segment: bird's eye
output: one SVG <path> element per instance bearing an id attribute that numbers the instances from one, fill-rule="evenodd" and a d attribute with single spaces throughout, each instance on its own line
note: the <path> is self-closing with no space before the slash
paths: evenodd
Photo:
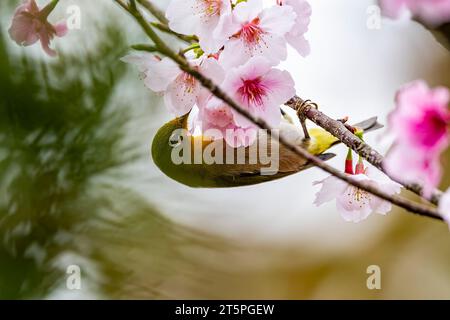
<path id="1" fill-rule="evenodd" d="M 179 134 L 175 133 L 169 138 L 169 145 L 173 148 L 180 146 L 183 140 L 183 136 Z"/>

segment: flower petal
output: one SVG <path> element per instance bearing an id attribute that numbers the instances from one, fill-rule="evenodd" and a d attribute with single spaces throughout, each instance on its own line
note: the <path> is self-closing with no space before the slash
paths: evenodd
<path id="1" fill-rule="evenodd" d="M 164 97 L 165 104 L 171 113 L 178 117 L 182 116 L 188 113 L 196 103 L 197 96 L 200 89 L 199 84 L 190 80 L 186 82 L 186 77 L 181 73 L 167 88 Z"/>
<path id="2" fill-rule="evenodd" d="M 287 33 L 293 28 L 297 16 L 292 7 L 290 6 L 273 6 L 263 10 L 260 16 L 260 24 L 264 31 L 276 35 L 283 37 Z"/>
<path id="3" fill-rule="evenodd" d="M 166 11 L 166 17 L 169 21 L 169 25 L 170 29 L 176 32 L 188 35 L 197 33 L 197 27 L 199 20 L 198 12 L 195 11 L 195 8 L 198 7 L 198 0 L 172 0 L 169 5 Z"/>
<path id="4" fill-rule="evenodd" d="M 401 16 L 402 12 L 403 12 L 408 9 L 407 4 L 407 0 L 379 0 L 379 3 L 381 8 L 384 15 L 391 18 L 397 18 Z"/>
<path id="5" fill-rule="evenodd" d="M 290 33 L 286 34 L 286 39 L 289 44 L 290 45 L 303 57 L 305 57 L 309 55 L 311 51 L 309 42 L 305 37 L 303 34 L 298 35 L 294 35 Z"/>
<path id="6" fill-rule="evenodd" d="M 348 210 L 341 202 L 337 201 L 336 203 L 336 207 L 338 211 L 341 215 L 344 220 L 348 222 L 351 222 L 358 223 L 368 218 L 368 217 L 371 213 L 371 210 L 369 206 L 364 206 L 358 210 Z"/>
<path id="7" fill-rule="evenodd" d="M 136 65 L 141 73 L 143 73 L 145 85 L 151 90 L 155 92 L 160 92 L 165 91 L 168 86 L 182 73 L 178 66 L 173 61 L 168 58 L 164 58 L 160 60 L 153 55 L 148 53 L 133 53 L 120 59 L 124 62 Z"/>
<path id="8" fill-rule="evenodd" d="M 56 34 L 58 37 L 62 37 L 66 35 L 68 32 L 68 28 L 67 23 L 66 21 L 62 21 L 58 23 L 54 26 L 54 27 Z"/>
<path id="9" fill-rule="evenodd" d="M 263 8 L 263 1 L 261 0 L 247 0 L 246 2 L 242 2 L 237 5 L 233 11 L 234 18 L 235 18 L 238 23 L 243 23 L 248 22 L 256 18 L 262 12 Z"/>
<path id="10" fill-rule="evenodd" d="M 449 226 L 450 228 L 450 187 L 444 194 L 441 198 L 440 200 L 438 209 L 441 214 L 443 215 L 444 219 Z"/>
<path id="11" fill-rule="evenodd" d="M 314 203 L 317 207 L 327 202 L 334 200 L 339 196 L 346 190 L 347 184 L 343 181 L 333 176 L 329 176 L 329 177 L 321 181 L 317 181 L 312 184 L 315 185 L 323 185 L 317 194 L 316 192 L 316 197 Z"/>

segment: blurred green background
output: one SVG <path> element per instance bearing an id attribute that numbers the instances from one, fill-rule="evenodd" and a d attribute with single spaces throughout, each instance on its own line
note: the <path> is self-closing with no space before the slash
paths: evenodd
<path id="1" fill-rule="evenodd" d="M 145 39 L 133 22 L 109 1 L 64 1 L 51 19 L 64 18 L 68 5 L 77 4 L 82 10 L 82 30 L 72 30 L 67 38 L 54 41 L 61 53 L 57 59 L 45 58 L 38 45 L 21 50 L 10 40 L 7 33 L 13 9 L 20 1 L 0 2 L 1 29 L 0 40 L 0 299 L 141 298 L 215 298 L 294 299 L 427 298 L 450 299 L 450 234 L 444 224 L 396 211 L 385 217 L 374 217 L 358 225 L 343 223 L 332 205 L 320 211 L 310 209 L 314 190 L 309 185 L 321 173 L 317 171 L 264 186 L 223 191 L 193 190 L 180 186 L 164 177 L 154 166 L 149 155 L 149 146 L 155 130 L 169 118 L 160 98 L 149 93 L 139 80 L 136 72 L 119 61 L 132 43 Z M 373 84 L 370 93 L 359 91 L 344 99 L 330 86 L 327 90 L 337 106 L 366 103 L 366 108 L 345 109 L 345 114 L 385 115 L 391 106 L 388 98 L 380 111 L 380 100 L 370 101 L 367 97 L 379 95 L 383 88 Z M 434 84 L 449 84 L 450 59 L 447 51 L 433 43 L 435 62 L 420 67 L 416 73 Z M 374 263 L 382 269 L 382 289 L 371 291 L 366 288 L 366 268 Z M 82 273 L 82 290 L 69 290 L 66 286 L 69 265 L 79 265 Z M 422 30 L 412 30 L 413 44 L 432 43 L 432 39 Z M 349 73 L 348 77 L 357 76 L 358 68 L 339 62 Z M 377 49 L 372 59 L 383 61 L 383 50 Z M 391 98 L 396 88 L 386 80 L 391 91 L 384 95 Z M 341 7 L 352 6 L 357 2 L 341 0 Z M 340 117 L 344 111 L 331 109 L 330 113 Z M 310 79 L 311 87 L 325 91 Z M 305 89 L 309 96 L 316 96 L 315 90 Z M 321 100 L 331 107 L 333 103 L 323 96 Z M 297 81 L 306 88 L 305 76 Z M 395 75 L 384 73 L 385 79 L 392 79 Z M 357 37 L 350 33 L 350 39 L 357 43 Z M 443 163 L 448 170 L 448 156 Z M 329 74 L 335 74 L 324 66 Z"/>

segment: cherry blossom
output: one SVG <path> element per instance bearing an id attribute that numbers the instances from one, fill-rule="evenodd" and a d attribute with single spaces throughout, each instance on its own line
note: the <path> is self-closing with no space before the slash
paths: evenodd
<path id="1" fill-rule="evenodd" d="M 172 0 L 169 5 L 166 12 L 166 16 L 169 21 L 169 27 L 174 31 L 183 34 L 194 34 L 198 36 L 200 45 L 204 52 L 209 53 L 215 53 L 222 47 L 231 35 L 226 32 L 231 22 L 232 14 L 231 2 L 228 0 Z"/>
<path id="2" fill-rule="evenodd" d="M 386 16 L 394 19 L 399 18 L 407 9 L 408 11 L 409 0 L 379 0 L 379 3 L 383 13 Z"/>
<path id="3" fill-rule="evenodd" d="M 291 30 L 287 33 L 285 37 L 287 41 L 292 47 L 296 49 L 301 56 L 306 57 L 310 52 L 310 46 L 308 41 L 305 37 L 305 34 L 308 30 L 308 28 L 312 11 L 310 4 L 305 0 L 277 0 L 277 4 L 284 6 L 291 6 L 296 14 L 295 24 Z"/>
<path id="4" fill-rule="evenodd" d="M 396 140 L 392 149 L 388 154 L 385 160 L 384 167 L 393 178 L 408 182 L 421 182 L 425 185 L 424 196 L 428 195 L 432 188 L 439 184 L 442 174 L 440 159 L 441 154 L 448 146 L 450 142 L 449 135 L 450 113 L 447 106 L 450 100 L 450 94 L 448 89 L 441 87 L 431 90 L 424 81 L 417 81 L 407 85 L 397 93 L 396 102 L 397 106 L 395 111 L 389 115 L 389 129 L 394 135 Z"/>
<path id="5" fill-rule="evenodd" d="M 272 67 L 268 60 L 262 57 L 254 57 L 245 64 L 239 67 L 229 70 L 222 85 L 223 90 L 229 93 L 234 100 L 249 111 L 253 115 L 261 118 L 267 122 L 271 127 L 277 127 L 280 123 L 281 117 L 280 106 L 295 95 L 294 82 L 292 78 L 288 72 L 279 70 Z M 236 124 L 242 127 L 247 127 L 251 125 L 250 121 L 238 113 L 234 110 L 232 110 Z"/>
<path id="6" fill-rule="evenodd" d="M 197 117 L 197 121 L 201 126 L 203 134 L 215 139 L 224 139 L 231 147 L 245 147 L 251 145 L 256 140 L 257 132 L 257 127 L 253 124 L 247 127 L 238 126 L 234 120 L 233 111 L 232 113 L 231 108 L 218 98 L 213 97 L 203 106 L 199 106 L 199 113 Z"/>
<path id="7" fill-rule="evenodd" d="M 406 85 L 397 92 L 396 99 L 396 110 L 390 114 L 389 119 L 390 130 L 395 134 L 398 142 L 405 143 L 427 152 L 441 151 L 449 145 L 448 126 L 450 122 L 450 112 L 448 108 L 448 104 L 450 100 L 450 93 L 447 88 L 439 87 L 431 90 L 425 82 L 420 80 Z"/>
<path id="8" fill-rule="evenodd" d="M 384 215 L 391 211 L 392 207 L 391 203 L 383 200 L 365 191 L 354 186 L 350 185 L 334 176 L 330 176 L 325 179 L 314 183 L 314 185 L 321 185 L 320 191 L 316 194 L 316 198 L 314 204 L 318 206 L 331 201 L 336 200 L 336 208 L 345 221 L 356 223 L 366 219 L 370 214 L 375 213 Z M 348 174 L 358 181 L 366 181 L 369 183 L 391 195 L 400 193 L 401 189 L 400 185 L 392 181 L 384 174 L 372 167 L 368 167 L 361 171 L 361 164 L 355 175 Z"/>
<path id="9" fill-rule="evenodd" d="M 392 178 L 405 183 L 420 183 L 424 185 L 423 196 L 429 197 L 434 187 L 437 187 L 442 177 L 442 168 L 440 158 L 437 154 L 429 153 L 423 153 L 404 145 L 394 145 L 386 157 L 383 164 L 385 170 Z"/>
<path id="10" fill-rule="evenodd" d="M 291 31 L 295 23 L 296 15 L 291 6 L 273 6 L 264 10 L 262 0 L 249 0 L 246 2 L 241 2 L 234 8 L 232 16 L 233 20 L 223 31 L 224 35 L 233 34 L 229 41 L 225 43 L 225 47 L 219 59 L 225 68 L 232 67 L 241 65 L 253 56 L 264 56 L 274 65 L 287 58 L 287 44 L 285 38 L 286 34 Z"/>
<path id="11" fill-rule="evenodd" d="M 24 46 L 29 46 L 34 44 L 39 40 L 43 49 L 49 56 L 56 56 L 57 54 L 54 50 L 50 48 L 50 43 L 55 36 L 62 37 L 66 34 L 68 30 L 66 22 L 61 22 L 55 25 L 50 24 L 47 20 L 47 18 L 56 5 L 55 1 L 50 2 L 50 4 L 41 10 L 36 3 L 35 0 L 27 0 L 16 9 L 9 32 L 10 37 L 19 45 Z"/>
<path id="12" fill-rule="evenodd" d="M 171 113 L 177 116 L 182 116 L 189 112 L 200 98 L 205 95 L 205 91 L 193 76 L 181 70 L 175 62 L 168 58 L 160 58 L 149 53 L 135 53 L 122 58 L 122 61 L 137 65 L 143 77 L 145 85 L 151 90 L 157 93 L 163 93 L 165 104 Z M 207 76 L 219 82 L 223 80 L 223 70 L 218 64 L 217 60 L 213 58 L 190 59 L 190 63 Z"/>
<path id="13" fill-rule="evenodd" d="M 427 24 L 434 26 L 437 26 L 450 21 L 450 0 L 380 0 L 380 5 L 384 14 L 385 15 L 392 18 L 398 18 L 403 14 L 408 13 Z"/>

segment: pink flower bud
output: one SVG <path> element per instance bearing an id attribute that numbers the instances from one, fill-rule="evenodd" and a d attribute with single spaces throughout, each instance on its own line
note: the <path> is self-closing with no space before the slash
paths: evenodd
<path id="1" fill-rule="evenodd" d="M 355 173 L 358 174 L 365 174 L 365 167 L 362 161 L 357 163 Z"/>

